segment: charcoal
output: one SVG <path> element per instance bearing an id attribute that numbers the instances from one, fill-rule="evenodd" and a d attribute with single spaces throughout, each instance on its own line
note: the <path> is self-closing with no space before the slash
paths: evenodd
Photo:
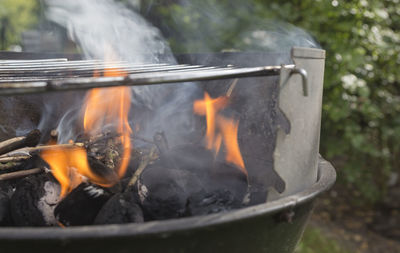
<path id="1" fill-rule="evenodd" d="M 203 179 L 208 175 L 210 170 L 213 168 L 214 160 L 214 153 L 208 150 L 202 146 L 196 145 L 182 145 L 172 149 L 168 155 L 174 160 L 180 169 L 186 170 L 190 171 Z"/>
<path id="2" fill-rule="evenodd" d="M 10 201 L 9 196 L 5 193 L 0 191 L 0 226 L 4 226 L 11 225 L 11 220 L 10 205 Z"/>
<path id="3" fill-rule="evenodd" d="M 232 192 L 227 190 L 217 190 L 210 192 L 203 190 L 202 191 L 192 194 L 188 199 L 186 207 L 186 215 L 191 216 L 204 215 L 226 211 L 239 208 L 242 206 L 240 199 L 236 198 Z"/>
<path id="4" fill-rule="evenodd" d="M 114 224 L 135 223 L 139 223 L 144 221 L 143 214 L 141 207 L 138 205 L 138 201 L 135 197 L 133 192 L 117 193 L 107 201 L 101 209 L 95 219 L 94 224 Z"/>
<path id="5" fill-rule="evenodd" d="M 162 164 L 157 163 L 149 166 L 146 168 L 138 182 L 138 187 L 140 191 L 141 201 L 144 217 L 146 221 L 151 220 L 160 220 L 180 217 L 184 214 L 187 196 L 183 188 L 177 183 L 176 174 L 180 174 L 179 170 L 169 168 L 165 168 Z"/>
<path id="6" fill-rule="evenodd" d="M 139 180 L 138 187 L 144 214 L 145 220 L 155 220 L 174 218 L 191 215 L 205 214 L 228 210 L 242 206 L 243 200 L 247 192 L 247 179 L 245 174 L 241 170 L 234 166 L 223 162 L 215 162 L 214 155 L 209 151 L 203 147 L 194 145 L 187 145 L 174 148 L 166 152 L 155 163 L 148 166 L 142 174 Z"/>
<path id="7" fill-rule="evenodd" d="M 73 190 L 62 200 L 58 204 L 54 211 L 55 216 L 59 222 L 66 226 L 91 225 L 95 219 L 98 213 L 102 207 L 107 201 L 111 196 L 110 192 L 106 189 L 96 185 L 87 183 L 82 183 Z"/>
<path id="8" fill-rule="evenodd" d="M 247 192 L 247 182 L 246 175 L 234 166 L 224 162 L 216 162 L 209 175 L 209 180 L 205 181 L 204 190 L 192 194 L 188 199 L 186 207 L 186 215 L 190 216 L 211 214 L 239 208 L 244 206 L 243 200 Z"/>
<path id="9" fill-rule="evenodd" d="M 207 189 L 221 190 L 225 190 L 230 192 L 238 199 L 243 199 L 247 191 L 248 185 L 246 176 L 240 169 L 233 165 L 225 162 L 215 162 L 212 170 L 210 174 L 210 181 Z"/>
<path id="10" fill-rule="evenodd" d="M 59 192 L 55 190 L 48 191 L 49 185 L 58 186 L 47 174 L 42 174 L 40 175 L 34 175 L 26 177 L 17 184 L 16 189 L 11 198 L 11 211 L 13 222 L 18 226 L 39 226 L 52 225 L 52 212 L 48 212 L 55 204 L 56 200 L 49 203 L 46 202 L 48 195 L 53 196 L 57 196 Z"/>

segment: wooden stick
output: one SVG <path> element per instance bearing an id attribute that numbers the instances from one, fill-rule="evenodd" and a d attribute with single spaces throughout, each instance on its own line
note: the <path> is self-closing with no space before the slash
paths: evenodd
<path id="1" fill-rule="evenodd" d="M 55 144 L 57 143 L 58 139 L 58 131 L 56 129 L 52 129 L 54 130 L 51 130 L 50 135 L 50 143 Z"/>
<path id="2" fill-rule="evenodd" d="M 25 136 L 15 137 L 5 141 L 1 142 L 0 143 L 0 155 L 3 154 L 7 153 L 14 150 L 28 146 L 31 147 L 36 146 L 39 142 L 41 136 L 41 132 L 39 130 L 35 129 L 34 129 Z"/>
<path id="3" fill-rule="evenodd" d="M 29 155 L 36 151 L 37 152 L 43 151 L 46 150 L 54 150 L 62 148 L 64 149 L 71 148 L 84 147 L 84 144 L 82 143 L 74 143 L 72 144 L 63 144 L 49 145 L 45 145 L 33 147 L 29 147 L 18 149 L 2 155 L 1 154 L 0 159 L 6 157 L 12 157 L 24 155 Z"/>
<path id="4" fill-rule="evenodd" d="M 156 147 L 152 147 L 148 155 L 143 158 L 134 174 L 130 180 L 126 188 L 127 189 L 132 186 L 134 186 L 141 174 L 147 166 L 154 158 Z"/>
<path id="5" fill-rule="evenodd" d="M 239 80 L 237 77 L 236 79 L 234 79 L 227 91 L 226 94 L 227 97 L 230 97 L 231 96 L 233 91 L 237 84 Z"/>
<path id="6" fill-rule="evenodd" d="M 27 155 L 22 155 L 18 156 L 4 157 L 0 157 L 0 163 L 15 162 L 19 162 L 27 160 L 31 158 L 33 156 Z"/>
<path id="7" fill-rule="evenodd" d="M 8 173 L 2 174 L 0 176 L 0 181 L 8 180 L 13 179 L 19 178 L 35 174 L 39 173 L 43 171 L 45 171 L 41 168 L 35 168 L 33 169 L 25 170 Z"/>

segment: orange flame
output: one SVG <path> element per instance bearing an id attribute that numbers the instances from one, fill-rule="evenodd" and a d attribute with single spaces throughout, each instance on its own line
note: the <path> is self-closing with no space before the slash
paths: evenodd
<path id="1" fill-rule="evenodd" d="M 53 175 L 57 179 L 61 186 L 60 198 L 66 197 L 66 194 L 76 187 L 83 181 L 84 177 L 88 178 L 93 182 L 100 185 L 106 186 L 108 185 L 105 179 L 102 178 L 93 173 L 90 168 L 88 162 L 85 149 L 82 147 L 72 147 L 68 148 L 56 148 L 42 151 L 41 156 L 51 167 Z"/>
<path id="2" fill-rule="evenodd" d="M 128 115 L 130 109 L 131 97 L 131 89 L 128 87 L 117 87 L 102 89 L 96 88 L 91 90 L 87 96 L 83 122 L 85 133 L 91 135 L 95 135 L 101 132 L 105 125 L 110 124 L 116 127 L 115 131 L 121 135 L 120 139 L 123 149 L 123 153 L 120 165 L 118 171 L 118 177 L 123 177 L 126 171 L 130 158 L 131 143 L 130 136 L 132 130 L 129 124 Z M 106 68 L 104 74 L 105 77 L 121 76 L 126 76 L 127 72 L 113 68 Z"/>
<path id="3" fill-rule="evenodd" d="M 207 127 L 206 138 L 207 144 L 207 148 L 211 150 L 212 149 L 216 150 L 216 153 L 218 153 L 221 142 L 221 136 L 215 136 L 215 119 L 218 112 L 227 106 L 228 102 L 227 97 L 221 97 L 214 99 L 211 98 L 208 93 L 205 92 L 204 96 L 204 100 L 196 100 L 194 103 L 194 112 L 197 114 L 206 116 Z"/>
<path id="4" fill-rule="evenodd" d="M 204 95 L 204 100 L 195 100 L 193 107 L 194 113 L 206 116 L 207 127 L 206 138 L 206 148 L 214 151 L 217 155 L 223 142 L 226 149 L 226 153 L 225 160 L 237 166 L 243 173 L 247 175 L 247 171 L 245 167 L 244 162 L 240 150 L 237 138 L 238 132 L 238 126 L 239 122 L 232 119 L 225 118 L 217 113 L 226 107 L 229 101 L 227 97 L 211 98 L 206 91 Z"/>
<path id="5" fill-rule="evenodd" d="M 97 88 L 90 90 L 87 95 L 83 112 L 83 125 L 85 133 L 91 136 L 101 133 L 105 126 L 112 127 L 116 133 L 120 134 L 120 139 L 123 152 L 117 172 L 119 179 L 123 177 L 127 169 L 130 160 L 131 142 L 130 136 L 132 132 L 129 124 L 128 117 L 131 101 L 131 91 L 129 87 L 115 87 L 101 89 Z M 105 186 L 110 186 L 114 184 L 115 180 L 100 177 L 92 172 L 88 162 L 86 150 L 82 147 L 66 148 L 64 147 L 43 151 L 41 155 L 44 160 L 50 165 L 52 173 L 59 182 L 61 186 L 61 190 L 60 197 L 63 197 L 82 182 L 85 177 L 93 183 Z M 103 75 L 106 77 L 124 76 L 128 75 L 125 71 L 113 68 L 106 68 Z M 95 71 L 94 76 L 99 77 L 100 73 Z"/>

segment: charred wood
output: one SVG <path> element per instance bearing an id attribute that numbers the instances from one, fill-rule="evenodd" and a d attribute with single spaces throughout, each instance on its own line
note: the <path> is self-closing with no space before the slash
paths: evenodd
<path id="1" fill-rule="evenodd" d="M 82 183 L 68 194 L 65 198 L 61 200 L 55 209 L 54 213 L 58 221 L 62 224 L 66 226 L 91 225 L 94 221 L 98 213 L 102 207 L 108 200 L 111 196 L 108 190 L 99 186 L 91 184 L 86 183 Z"/>
<path id="2" fill-rule="evenodd" d="M 35 146 L 39 143 L 41 136 L 41 132 L 37 129 L 30 131 L 26 136 L 24 136 L 11 138 L 11 139 L 1 142 L 0 143 L 0 155 L 4 154 L 17 149 L 25 147 L 31 147 Z"/>
<path id="3" fill-rule="evenodd" d="M 133 187 L 136 183 L 143 171 L 151 161 L 156 159 L 155 154 L 155 150 L 156 149 L 152 148 L 149 154 L 143 156 L 141 161 L 137 169 L 132 177 L 129 181 L 126 190 L 127 190 L 131 187 Z"/>

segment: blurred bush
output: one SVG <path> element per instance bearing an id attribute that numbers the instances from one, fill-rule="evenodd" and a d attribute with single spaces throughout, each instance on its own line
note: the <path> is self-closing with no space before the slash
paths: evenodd
<path id="1" fill-rule="evenodd" d="M 8 50 L 11 45 L 16 44 L 20 41 L 21 37 L 21 33 L 29 27 L 33 27 L 36 23 L 38 19 L 39 13 L 39 2 L 36 0 L 0 0 L 0 50 Z"/>

